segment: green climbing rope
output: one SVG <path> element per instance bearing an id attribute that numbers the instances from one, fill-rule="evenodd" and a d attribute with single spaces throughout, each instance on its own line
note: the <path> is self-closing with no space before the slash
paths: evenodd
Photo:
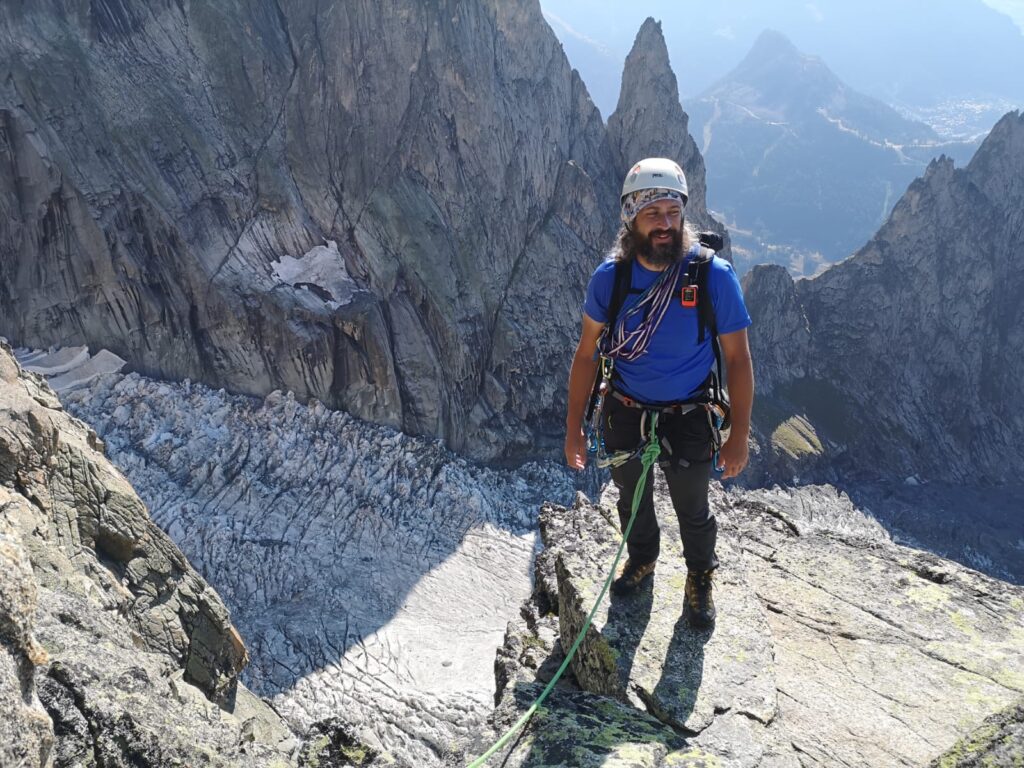
<path id="1" fill-rule="evenodd" d="M 656 436 L 658 413 L 654 411 L 651 415 L 649 439 L 641 455 L 642 471 L 633 495 L 631 514 L 610 570 L 599 595 L 574 642 L 558 670 L 543 691 L 517 722 L 510 728 L 482 755 L 469 764 L 468 768 L 481 768 L 491 756 L 505 745 L 514 734 L 519 731 L 534 714 L 545 700 L 571 662 L 605 595 L 615 574 L 622 553 L 629 536 L 644 492 L 649 471 L 660 454 L 660 444 Z"/>

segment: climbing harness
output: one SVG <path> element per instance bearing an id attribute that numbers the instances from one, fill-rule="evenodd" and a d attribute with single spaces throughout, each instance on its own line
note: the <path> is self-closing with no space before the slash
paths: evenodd
<path id="1" fill-rule="evenodd" d="M 723 387 L 723 367 L 715 314 L 709 290 L 709 273 L 714 253 L 724 245 L 721 236 L 712 232 L 701 232 L 698 244 L 690 251 L 690 259 L 664 270 L 634 305 L 620 318 L 619 313 L 630 290 L 632 265 L 628 262 L 617 264 L 606 326 L 598 342 L 600 365 L 585 417 L 588 452 L 595 456 L 595 463 L 602 468 L 621 466 L 639 455 L 643 449 L 607 453 L 604 441 L 603 410 L 609 395 L 630 407 L 642 408 L 646 412 L 657 410 L 663 413 L 686 413 L 698 407 L 705 408 L 712 437 L 712 467 L 719 472 L 719 451 L 728 437 L 731 424 L 729 399 Z M 710 335 L 716 368 L 710 373 L 701 397 L 691 401 L 661 406 L 639 403 L 613 387 L 614 362 L 617 358 L 632 362 L 645 353 L 653 335 L 673 300 L 680 282 L 682 286 L 679 292 L 682 305 L 697 309 L 698 328 L 697 343 L 701 344 Z M 627 331 L 628 320 L 642 313 L 643 317 L 633 331 Z M 684 268 L 685 276 L 680 280 Z"/>
<path id="2" fill-rule="evenodd" d="M 712 458 L 712 469 L 716 472 L 724 472 L 724 467 L 719 467 L 719 456 L 722 445 L 728 440 L 730 429 L 728 422 L 728 402 L 723 392 L 720 396 L 725 402 L 717 402 L 713 400 L 705 405 L 713 437 L 712 444 L 713 451 Z"/>
<path id="3" fill-rule="evenodd" d="M 656 432 L 659 413 L 654 411 L 650 417 L 650 434 L 641 451 L 642 471 L 633 494 L 631 514 L 610 570 L 600 593 L 575 640 L 560 667 L 540 695 L 512 727 L 482 755 L 471 762 L 467 768 L 481 768 L 491 756 L 505 745 L 514 734 L 525 725 L 545 700 L 571 662 L 603 599 L 609 588 L 634 523 L 646 485 L 650 469 L 658 458 L 660 447 Z"/>

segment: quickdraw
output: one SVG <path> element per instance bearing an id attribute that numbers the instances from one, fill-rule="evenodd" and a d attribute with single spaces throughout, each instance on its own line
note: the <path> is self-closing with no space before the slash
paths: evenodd
<path id="1" fill-rule="evenodd" d="M 724 467 L 719 467 L 719 456 L 722 445 L 728 440 L 729 432 L 729 428 L 725 426 L 726 416 L 724 408 L 716 402 L 710 402 L 705 404 L 712 433 L 713 439 L 712 469 L 716 472 L 720 472 L 724 471 Z"/>
<path id="2" fill-rule="evenodd" d="M 593 402 L 587 427 L 587 451 L 595 457 L 595 462 L 599 468 L 618 467 L 641 455 L 648 444 L 643 440 L 635 451 L 616 451 L 610 454 L 607 452 L 604 440 L 603 419 L 603 411 L 606 398 L 613 393 L 611 382 L 614 369 L 614 361 L 610 358 L 601 355 L 601 375 Z M 641 436 L 646 432 L 647 410 L 641 415 Z"/>

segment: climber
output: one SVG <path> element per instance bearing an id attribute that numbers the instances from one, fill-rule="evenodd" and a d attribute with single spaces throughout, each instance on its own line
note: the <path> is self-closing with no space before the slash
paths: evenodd
<path id="1" fill-rule="evenodd" d="M 586 460 L 585 411 L 599 402 L 591 448 L 609 467 L 619 495 L 617 507 L 623 529 L 630 516 L 633 493 L 642 469 L 638 454 L 645 441 L 650 413 L 658 411 L 662 457 L 659 461 L 679 523 L 687 569 L 683 613 L 691 627 L 711 627 L 716 615 L 710 578 L 719 564 L 716 554 L 717 523 L 707 500 L 713 461 L 724 479 L 737 476 L 747 464 L 749 428 L 754 382 L 746 329 L 751 323 L 732 264 L 703 248 L 683 216 L 689 192 L 681 166 L 667 158 L 647 158 L 634 165 L 626 176 L 621 193 L 621 226 L 615 247 L 590 278 L 583 310 L 582 333 L 570 369 L 565 455 L 569 466 L 583 470 Z M 660 531 L 654 511 L 652 482 L 647 483 L 627 545 L 628 560 L 612 585 L 613 594 L 631 594 L 652 576 L 660 549 Z M 721 359 L 724 358 L 731 407 L 721 388 Z M 721 432 L 723 410 L 732 424 L 726 439 Z"/>

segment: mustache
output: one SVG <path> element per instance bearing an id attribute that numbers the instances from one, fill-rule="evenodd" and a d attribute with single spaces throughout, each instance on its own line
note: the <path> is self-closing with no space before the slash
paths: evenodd
<path id="1" fill-rule="evenodd" d="M 676 238 L 681 236 L 681 231 L 677 229 L 672 228 L 668 229 L 659 229 L 653 230 L 647 234 L 646 239 L 650 241 L 659 236 L 663 236 Z"/>

